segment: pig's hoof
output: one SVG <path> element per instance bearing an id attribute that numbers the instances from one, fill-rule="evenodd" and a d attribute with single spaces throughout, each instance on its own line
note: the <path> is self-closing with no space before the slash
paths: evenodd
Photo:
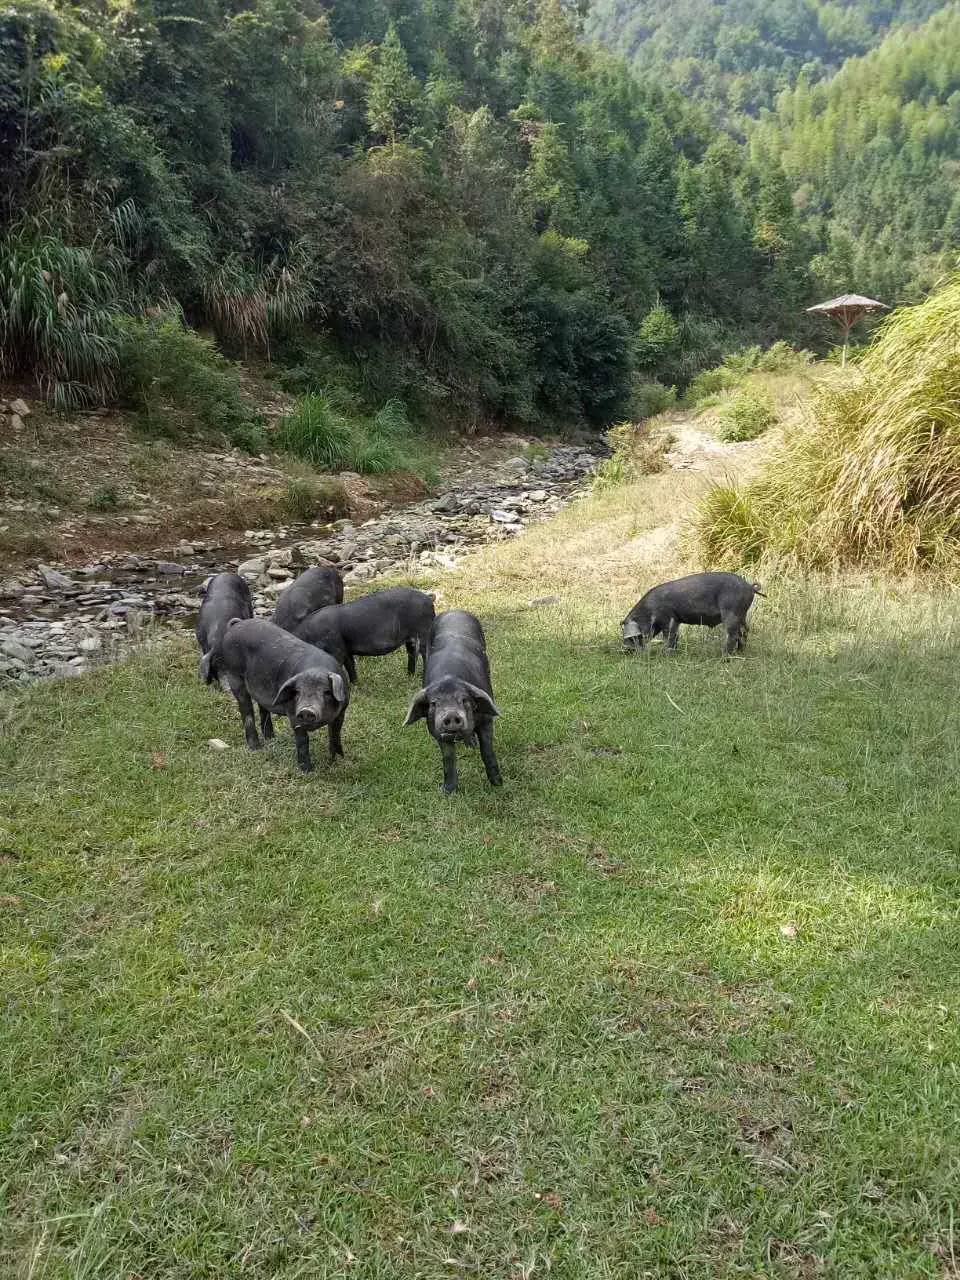
<path id="1" fill-rule="evenodd" d="M 441 784 L 440 789 L 442 794 L 449 796 L 455 794 L 457 790 L 457 785 L 449 786 L 446 784 Z"/>
<path id="2" fill-rule="evenodd" d="M 298 766 L 299 770 L 304 773 L 310 773 L 314 771 L 314 766 L 312 762 L 308 761 L 307 762 L 299 761 Z"/>
<path id="3" fill-rule="evenodd" d="M 248 739 L 246 743 L 249 750 L 254 751 L 260 751 L 263 745 L 259 739 L 254 740 Z"/>
<path id="4" fill-rule="evenodd" d="M 502 776 L 498 775 L 489 779 L 491 785 L 495 787 L 499 787 L 503 785 L 503 780 Z"/>

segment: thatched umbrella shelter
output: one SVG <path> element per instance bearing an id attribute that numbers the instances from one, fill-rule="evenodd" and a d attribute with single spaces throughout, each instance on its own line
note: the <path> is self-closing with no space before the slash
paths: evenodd
<path id="1" fill-rule="evenodd" d="M 886 304 L 860 295 L 845 294 L 806 309 L 808 313 L 821 313 L 829 316 L 839 324 L 843 332 L 843 345 L 842 364 L 845 366 L 850 332 L 855 324 L 867 313 L 880 310 L 889 310 Z"/>

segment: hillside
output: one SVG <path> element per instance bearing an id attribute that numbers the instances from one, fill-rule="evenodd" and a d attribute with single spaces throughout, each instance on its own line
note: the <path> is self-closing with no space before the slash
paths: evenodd
<path id="1" fill-rule="evenodd" d="M 709 362 L 743 325 L 769 337 L 795 314 L 794 298 L 784 296 L 778 261 L 758 239 L 755 194 L 747 160 L 683 99 L 633 78 L 620 60 L 584 48 L 577 14 L 559 0 L 498 5 L 495 18 L 482 0 L 447 5 L 411 0 L 393 18 L 379 2 L 330 8 L 311 0 L 258 0 L 240 10 L 208 0 L 162 0 L 151 8 L 69 8 L 44 0 L 11 0 L 0 17 L 0 373 L 33 381 L 55 408 L 116 403 L 154 421 L 175 422 L 185 398 L 200 408 L 201 425 L 256 451 L 264 447 L 263 426 L 228 386 L 220 355 L 269 361 L 292 390 L 326 395 L 322 414 L 374 420 L 389 402 L 401 402 L 409 421 L 471 426 L 488 422 L 606 424 L 630 409 L 636 328 L 660 298 L 682 324 L 682 373 Z"/>
<path id="2" fill-rule="evenodd" d="M 831 81 L 813 85 L 804 77 L 749 134 L 754 156 L 776 157 L 786 171 L 801 221 L 818 253 L 811 265 L 825 295 L 843 291 L 855 280 L 858 290 L 893 303 L 915 296 L 957 265 L 960 237 L 960 9 L 954 5 L 917 30 L 893 32 L 873 53 L 848 61 Z"/>
<path id="3" fill-rule="evenodd" d="M 728 122 L 773 106 L 779 91 L 792 86 L 802 72 L 811 84 L 834 73 L 847 58 L 868 52 L 894 27 L 919 23 L 944 7 L 943 0 L 905 0 L 904 4 L 869 0 L 773 0 L 594 0 L 588 27 L 589 34 L 623 55 L 642 73 L 656 71 L 687 95 L 702 102 L 715 114 Z"/>

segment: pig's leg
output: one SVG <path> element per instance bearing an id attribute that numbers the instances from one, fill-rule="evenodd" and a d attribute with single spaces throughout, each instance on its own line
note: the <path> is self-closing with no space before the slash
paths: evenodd
<path id="1" fill-rule="evenodd" d="M 295 726 L 291 717 L 291 726 L 293 730 L 295 741 L 297 761 L 299 767 L 302 772 L 311 772 L 314 767 L 310 756 L 309 735 L 306 729 Z"/>
<path id="2" fill-rule="evenodd" d="M 271 712 L 266 708 L 260 705 L 260 720 L 262 735 L 265 742 L 274 739 L 275 735 Z"/>
<path id="3" fill-rule="evenodd" d="M 257 732 L 253 704 L 246 686 L 242 682 L 233 680 L 231 684 L 231 689 L 237 702 L 242 719 L 246 744 L 250 750 L 260 750 L 261 743 Z"/>
<path id="4" fill-rule="evenodd" d="M 351 683 L 357 683 L 357 670 L 353 654 L 348 652 L 345 657 L 343 664 Z"/>
<path id="5" fill-rule="evenodd" d="M 668 621 L 664 634 L 664 647 L 666 652 L 675 652 L 677 648 L 680 624 L 675 617 L 670 617 Z"/>
<path id="6" fill-rule="evenodd" d="M 481 754 L 489 782 L 494 786 L 502 785 L 502 778 L 494 750 L 493 739 L 493 727 L 492 722 L 488 721 L 477 726 L 477 733 Z"/>
<path id="7" fill-rule="evenodd" d="M 415 675 L 416 671 L 417 658 L 418 648 L 416 639 L 408 639 L 404 642 L 407 655 L 407 672 L 410 676 Z"/>
<path id="8" fill-rule="evenodd" d="M 341 732 L 345 716 L 345 710 L 334 720 L 328 725 L 328 738 L 329 752 L 331 763 L 335 760 L 338 755 L 342 757 L 344 756 L 341 739 Z"/>
<path id="9" fill-rule="evenodd" d="M 724 657 L 729 657 L 740 648 L 742 629 L 742 619 L 736 615 L 727 614 L 722 616 L 722 622 L 726 632 L 722 652 Z"/>
<path id="10" fill-rule="evenodd" d="M 422 663 L 422 672 L 425 677 L 427 659 L 429 647 L 429 630 L 425 630 L 418 636 L 418 647 L 419 653 Z"/>
<path id="11" fill-rule="evenodd" d="M 444 779 L 442 789 L 445 794 L 453 794 L 458 788 L 458 775 L 456 757 L 456 745 L 452 742 L 441 742 L 440 747 L 443 761 Z"/>
<path id="12" fill-rule="evenodd" d="M 739 639 L 738 637 L 737 651 L 741 652 L 745 649 L 749 627 L 745 620 L 740 625 Z"/>

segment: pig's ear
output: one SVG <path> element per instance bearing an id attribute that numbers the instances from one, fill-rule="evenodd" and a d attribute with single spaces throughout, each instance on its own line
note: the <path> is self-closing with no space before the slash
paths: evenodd
<path id="1" fill-rule="evenodd" d="M 499 710 L 488 693 L 474 685 L 467 683 L 466 686 L 471 696 L 488 714 L 495 717 L 500 715 Z"/>
<path id="2" fill-rule="evenodd" d="M 294 676 L 286 681 L 277 692 L 274 701 L 274 706 L 278 707 L 283 703 L 296 697 L 298 676 Z"/>
<path id="3" fill-rule="evenodd" d="M 420 690 L 411 703 L 403 728 L 421 719 L 426 717 L 429 703 L 429 696 L 426 688 Z"/>
<path id="4" fill-rule="evenodd" d="M 344 704 L 347 700 L 347 693 L 343 678 L 338 673 L 331 673 L 329 677 L 331 691 L 338 704 Z"/>

